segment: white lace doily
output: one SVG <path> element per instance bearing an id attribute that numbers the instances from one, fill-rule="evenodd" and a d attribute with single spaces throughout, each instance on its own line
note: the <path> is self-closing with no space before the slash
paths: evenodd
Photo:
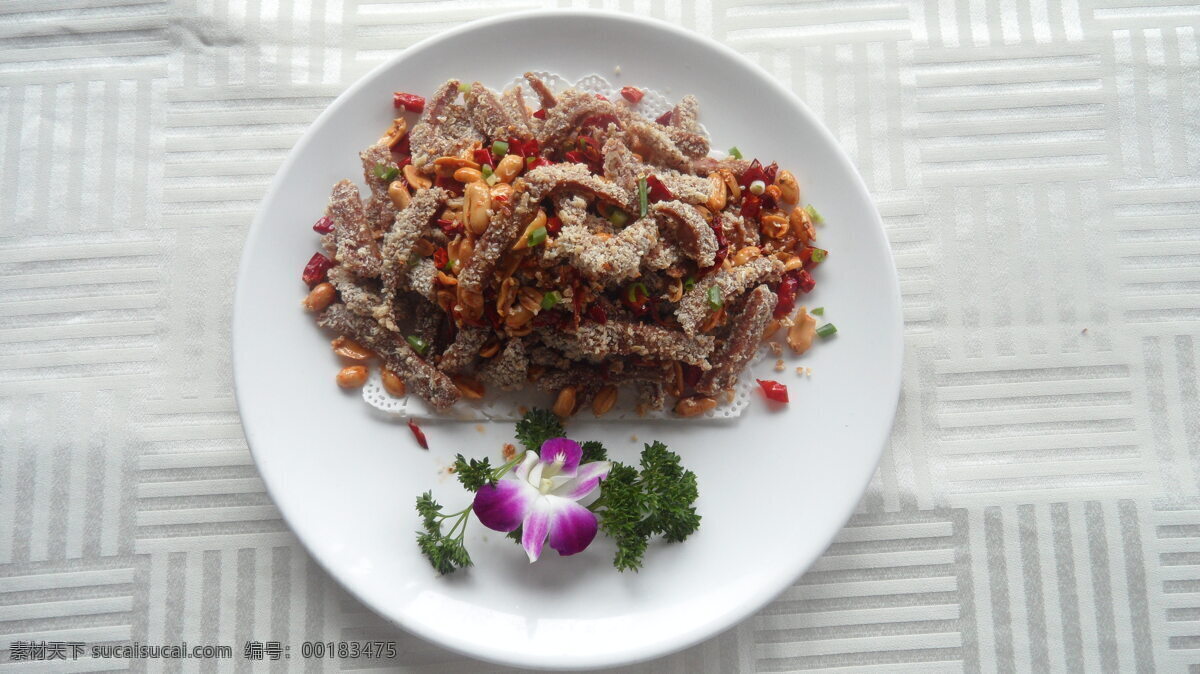
<path id="1" fill-rule="evenodd" d="M 483 400 L 462 400 L 447 412 L 438 412 L 417 396 L 393 397 L 383 387 L 378 369 L 372 369 L 362 394 L 364 401 L 385 414 L 422 419 L 473 421 L 489 420 L 518 421 L 523 415 L 522 411 L 536 407 L 548 408 L 554 401 L 550 394 L 531 388 L 515 392 L 489 391 Z M 589 93 L 601 94 L 613 101 L 620 97 L 620 87 L 597 74 L 588 75 L 573 83 L 556 74 L 534 71 L 553 91 L 560 92 L 570 88 Z M 684 419 L 667 409 L 638 415 L 635 403 L 636 393 L 633 386 L 626 386 L 621 389 L 616 406 L 600 419 L 608 421 L 619 421 L 635 419 Z M 735 388 L 732 402 L 718 396 L 719 405 L 702 416 L 712 419 L 736 419 L 748 405 L 755 382 L 744 375 Z M 635 109 L 646 118 L 655 119 L 674 107 L 675 102 L 660 93 L 642 88 L 644 95 Z M 537 101 L 536 95 L 523 77 L 517 77 L 508 85 L 521 87 L 527 101 Z M 751 366 L 763 359 L 761 350 L 752 361 Z M 580 413 L 586 416 L 591 413 L 585 408 Z"/>

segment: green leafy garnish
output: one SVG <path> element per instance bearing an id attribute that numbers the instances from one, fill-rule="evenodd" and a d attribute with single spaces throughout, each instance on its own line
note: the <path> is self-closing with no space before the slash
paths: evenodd
<path id="1" fill-rule="evenodd" d="M 529 247 L 535 247 L 543 243 L 547 239 L 548 233 L 546 227 L 539 227 L 528 234 L 527 243 Z"/>
<path id="2" fill-rule="evenodd" d="M 602 461 L 608 459 L 606 448 L 598 441 L 586 441 L 581 443 L 582 453 L 581 463 L 587 463 L 597 461 Z"/>
<path id="3" fill-rule="evenodd" d="M 810 314 L 818 316 L 824 316 L 824 307 L 817 307 L 809 311 Z"/>
<path id="4" fill-rule="evenodd" d="M 735 146 L 729 149 L 728 154 L 732 157 L 739 160 L 743 159 L 743 155 L 739 149 Z"/>
<path id="5" fill-rule="evenodd" d="M 465 94 L 471 91 L 472 85 L 469 83 L 461 82 L 458 87 L 459 92 Z"/>
<path id="6" fill-rule="evenodd" d="M 696 279 L 692 276 L 688 276 L 683 283 L 683 288 L 685 292 L 690 291 L 695 287 L 696 283 Z"/>
<path id="7" fill-rule="evenodd" d="M 541 409 L 534 409 L 524 415 L 521 421 L 516 423 L 516 438 L 527 450 L 537 452 L 545 441 L 551 438 L 565 437 L 565 432 L 559 418 L 549 410 Z"/>
<path id="8" fill-rule="evenodd" d="M 492 476 L 493 470 L 488 458 L 484 457 L 481 461 L 473 458 L 468 461 L 461 454 L 457 454 L 454 466 L 454 474 L 465 489 L 472 492 L 476 491 L 486 484 L 496 483 Z"/>
<path id="9" fill-rule="evenodd" d="M 422 520 L 423 531 L 418 531 L 417 542 L 420 549 L 438 573 L 444 575 L 472 565 L 472 560 L 463 543 L 467 517 L 472 510 L 469 506 L 461 511 L 449 514 L 442 514 L 442 506 L 433 499 L 432 492 L 428 491 L 416 499 L 416 509 Z M 443 534 L 441 525 L 444 520 L 453 520 L 449 530 Z"/>
<path id="10" fill-rule="evenodd" d="M 541 307 L 544 310 L 548 310 L 553 308 L 561 301 L 562 297 L 560 292 L 551 290 L 545 293 L 542 298 Z"/>

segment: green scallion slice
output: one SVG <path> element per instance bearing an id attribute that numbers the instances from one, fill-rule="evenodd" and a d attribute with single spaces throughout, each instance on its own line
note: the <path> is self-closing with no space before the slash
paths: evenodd
<path id="1" fill-rule="evenodd" d="M 638 187 L 638 194 L 640 210 L 640 216 L 645 217 L 648 212 L 648 187 L 646 177 L 639 178 Z"/>
<path id="2" fill-rule="evenodd" d="M 405 338 L 407 342 L 419 355 L 424 355 L 429 347 L 429 343 L 424 339 L 415 335 L 410 335 Z"/>
<path id="3" fill-rule="evenodd" d="M 684 280 L 683 284 L 683 288 L 685 292 L 690 291 L 695 288 L 696 282 L 695 277 L 689 276 Z"/>
<path id="4" fill-rule="evenodd" d="M 710 308 L 714 310 L 719 309 L 723 306 L 724 302 L 720 286 L 714 285 L 707 290 L 707 302 Z"/>
<path id="5" fill-rule="evenodd" d="M 549 310 L 556 306 L 561 300 L 561 294 L 557 291 L 548 291 L 542 296 L 541 307 L 544 310 Z"/>
<path id="6" fill-rule="evenodd" d="M 480 169 L 482 175 L 485 180 L 489 178 L 493 175 L 493 170 L 491 166 L 483 164 Z"/>
<path id="7" fill-rule="evenodd" d="M 466 94 L 471 90 L 472 86 L 470 83 L 461 82 L 458 87 L 460 93 Z"/>
<path id="8" fill-rule="evenodd" d="M 837 333 L 837 327 L 832 323 L 826 323 L 816 329 L 816 334 L 823 338 L 827 338 Z"/>
<path id="9" fill-rule="evenodd" d="M 743 155 L 739 149 L 735 146 L 729 149 L 728 154 L 732 157 L 736 159 L 743 159 Z"/>
<path id="10" fill-rule="evenodd" d="M 509 150 L 509 144 L 504 141 L 494 141 L 491 148 L 492 154 L 497 157 L 501 157 L 507 154 Z"/>
<path id="11" fill-rule="evenodd" d="M 809 313 L 813 315 L 820 316 L 824 316 L 824 307 L 819 307 L 812 309 Z"/>
<path id="12" fill-rule="evenodd" d="M 527 238 L 528 247 L 535 247 L 543 243 L 547 237 L 547 229 L 544 227 L 539 227 L 530 233 Z"/>
<path id="13" fill-rule="evenodd" d="M 373 173 L 377 178 L 386 182 L 390 182 L 396 179 L 400 172 L 398 168 L 384 164 L 376 164 L 373 168 Z"/>
<path id="14" fill-rule="evenodd" d="M 810 205 L 805 206 L 805 210 L 808 214 L 813 222 L 819 224 L 823 222 L 823 218 L 816 208 L 812 204 L 808 204 Z"/>
<path id="15" fill-rule="evenodd" d="M 628 222 L 629 216 L 625 211 L 619 208 L 614 208 L 609 214 L 607 218 L 610 223 L 617 227 L 623 227 Z"/>

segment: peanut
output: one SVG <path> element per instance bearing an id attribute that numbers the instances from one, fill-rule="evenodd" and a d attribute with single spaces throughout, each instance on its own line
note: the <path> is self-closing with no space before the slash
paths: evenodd
<path id="1" fill-rule="evenodd" d="M 729 170 L 723 169 L 718 173 L 723 179 L 728 190 L 728 197 L 736 202 L 741 198 L 741 188 L 737 181 L 736 177 Z"/>
<path id="2" fill-rule="evenodd" d="M 491 339 L 482 346 L 478 355 L 483 358 L 492 358 L 497 354 L 500 348 L 500 342 L 494 339 Z"/>
<path id="3" fill-rule="evenodd" d="M 404 397 L 407 393 L 405 381 L 388 368 L 384 367 L 381 372 L 381 377 L 384 388 L 389 394 L 395 397 Z"/>
<path id="4" fill-rule="evenodd" d="M 781 190 L 777 185 L 771 184 L 773 185 L 768 185 L 765 189 L 765 195 L 770 197 L 777 202 L 780 200 L 782 195 Z"/>
<path id="5" fill-rule="evenodd" d="M 767 325 L 764 331 L 762 339 L 767 340 L 774 336 L 781 326 L 780 320 L 774 319 L 767 323 Z"/>
<path id="6" fill-rule="evenodd" d="M 791 212 L 789 216 L 789 221 L 792 231 L 800 242 L 805 243 L 816 238 L 816 233 L 810 216 L 806 210 L 797 206 Z"/>
<path id="7" fill-rule="evenodd" d="M 734 255 L 733 264 L 735 267 L 740 266 L 748 262 L 761 256 L 761 249 L 755 246 L 748 246 L 742 248 Z"/>
<path id="8" fill-rule="evenodd" d="M 790 204 L 798 204 L 800 197 L 800 191 L 798 182 L 793 174 L 787 170 L 780 170 L 776 175 L 775 185 L 779 187 L 783 201 Z"/>
<path id="9" fill-rule="evenodd" d="M 415 166 L 409 164 L 404 166 L 403 170 L 403 174 L 409 186 L 414 189 L 429 189 L 432 185 L 432 181 L 420 174 Z"/>
<path id="10" fill-rule="evenodd" d="M 398 210 L 404 210 L 411 202 L 411 196 L 409 191 L 402 181 L 397 180 L 390 183 L 388 190 L 388 194 L 394 206 Z"/>
<path id="11" fill-rule="evenodd" d="M 453 381 L 464 398 L 476 400 L 483 398 L 486 392 L 483 384 L 472 378 L 460 375 L 453 378 Z"/>
<path id="12" fill-rule="evenodd" d="M 466 167 L 465 167 L 454 170 L 453 177 L 457 182 L 468 183 L 482 181 L 483 179 L 482 173 L 477 169 Z"/>
<path id="13" fill-rule="evenodd" d="M 802 354 L 810 348 L 816 332 L 816 319 L 807 313 L 806 309 L 802 307 L 797 314 L 794 324 L 787 331 L 787 343 L 796 354 Z"/>
<path id="14" fill-rule="evenodd" d="M 426 257 L 433 255 L 437 248 L 430 240 L 423 238 L 417 240 L 412 250 L 419 256 Z"/>
<path id="15" fill-rule="evenodd" d="M 477 236 L 482 235 L 486 230 L 490 221 L 491 196 L 485 182 L 481 181 L 466 183 L 465 192 L 464 221 L 471 233 Z"/>
<path id="16" fill-rule="evenodd" d="M 552 412 L 561 418 L 565 418 L 570 416 L 574 413 L 576 401 L 576 389 L 572 385 L 564 388 L 560 391 L 552 408 Z"/>
<path id="17" fill-rule="evenodd" d="M 333 301 L 336 295 L 336 291 L 332 284 L 323 281 L 312 289 L 302 302 L 302 306 L 306 309 L 313 312 L 320 312 L 327 308 Z"/>
<path id="18" fill-rule="evenodd" d="M 667 393 L 674 397 L 680 397 L 684 389 L 684 383 L 682 367 L 678 361 L 672 361 L 672 376 L 671 380 L 667 382 L 665 388 Z"/>
<path id="19" fill-rule="evenodd" d="M 715 399 L 703 396 L 694 396 L 686 398 L 680 399 L 673 410 L 682 417 L 692 417 L 702 414 L 715 408 L 717 403 Z"/>
<path id="20" fill-rule="evenodd" d="M 715 173 L 709 175 L 710 191 L 708 199 L 706 203 L 707 208 L 714 213 L 719 212 L 725 208 L 727 201 L 727 188 L 724 180 L 721 175 Z"/>
<path id="21" fill-rule="evenodd" d="M 516 330 L 525 326 L 532 320 L 534 313 L 521 304 L 516 305 L 518 306 L 511 308 L 505 321 L 506 327 Z"/>
<path id="22" fill-rule="evenodd" d="M 506 183 L 499 183 L 491 187 L 490 195 L 493 200 L 504 201 L 510 199 L 513 193 L 513 185 Z"/>
<path id="23" fill-rule="evenodd" d="M 783 271 L 784 273 L 803 268 L 803 260 L 797 256 L 791 256 L 785 261 Z"/>
<path id="24" fill-rule="evenodd" d="M 381 143 L 386 143 L 389 148 L 393 148 L 403 139 L 407 132 L 407 121 L 403 118 L 395 118 L 388 130 L 380 140 Z"/>
<path id="25" fill-rule="evenodd" d="M 375 356 L 373 352 L 352 339 L 343 336 L 339 336 L 331 341 L 331 346 L 337 355 L 353 360 L 362 361 L 367 360 Z"/>
<path id="26" fill-rule="evenodd" d="M 453 169 L 470 168 L 476 170 L 480 170 L 480 165 L 470 159 L 460 157 L 448 156 L 444 156 L 434 160 L 435 166 L 444 166 Z"/>
<path id="27" fill-rule="evenodd" d="M 530 312 L 535 315 L 540 312 L 543 293 L 531 287 L 526 286 L 521 288 L 518 294 L 518 300 L 521 305 Z"/>
<path id="28" fill-rule="evenodd" d="M 366 367 L 361 365 L 356 365 L 343 368 L 337 375 L 336 380 L 338 386 L 345 389 L 356 388 L 363 386 L 367 379 L 368 372 Z"/>
<path id="29" fill-rule="evenodd" d="M 788 231 L 789 226 L 788 219 L 782 215 L 773 212 L 763 215 L 760 219 L 762 233 L 768 237 L 777 239 L 783 237 Z"/>
<path id="30" fill-rule="evenodd" d="M 594 415 L 598 417 L 602 416 L 611 410 L 617 401 L 618 390 L 616 386 L 611 385 L 607 385 L 598 392 L 592 402 L 592 407 Z"/>
<path id="31" fill-rule="evenodd" d="M 681 279 L 677 278 L 671 278 L 669 283 L 668 298 L 670 302 L 677 302 L 681 300 L 683 292 L 683 284 Z"/>
<path id="32" fill-rule="evenodd" d="M 505 315 L 515 301 L 518 284 L 517 280 L 511 277 L 503 279 L 498 292 L 496 308 L 499 315 Z"/>
<path id="33" fill-rule="evenodd" d="M 511 183 L 521 172 L 524 166 L 524 158 L 518 155 L 512 154 L 508 154 L 499 161 L 493 171 L 501 183 Z"/>
<path id="34" fill-rule="evenodd" d="M 512 250 L 522 250 L 528 248 L 528 244 L 529 236 L 535 231 L 540 228 L 545 227 L 548 219 L 544 210 L 539 208 L 538 212 L 525 229 L 512 248 Z"/>
<path id="35" fill-rule="evenodd" d="M 458 280 L 454 277 L 449 275 L 441 271 L 437 272 L 436 280 L 441 284 L 445 286 L 454 286 L 458 284 Z"/>

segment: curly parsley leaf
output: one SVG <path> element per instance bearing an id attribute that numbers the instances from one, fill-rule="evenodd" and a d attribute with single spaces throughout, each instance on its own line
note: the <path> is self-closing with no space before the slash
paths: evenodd
<path id="1" fill-rule="evenodd" d="M 586 441 L 581 444 L 582 452 L 581 463 L 586 463 L 607 460 L 607 451 L 603 444 L 598 441 Z"/>
<path id="2" fill-rule="evenodd" d="M 472 565 L 472 561 L 463 543 L 466 525 L 466 518 L 470 511 L 469 507 L 463 511 L 447 515 L 442 513 L 442 507 L 432 496 L 432 492 L 428 491 L 416 499 L 416 509 L 422 520 L 423 531 L 417 531 L 417 542 L 420 549 L 438 573 L 444 575 Z M 442 520 L 454 519 L 448 534 L 443 534 L 441 526 Z"/>
<path id="3" fill-rule="evenodd" d="M 525 414 L 521 420 L 516 424 L 516 438 L 527 450 L 537 452 L 546 440 L 565 436 L 565 432 L 559 418 L 550 411 L 543 409 L 533 409 Z"/>
<path id="4" fill-rule="evenodd" d="M 486 456 L 481 461 L 473 458 L 468 461 L 460 453 L 455 456 L 454 472 L 461 485 L 469 491 L 476 492 L 486 484 L 495 484 L 494 470 Z"/>

